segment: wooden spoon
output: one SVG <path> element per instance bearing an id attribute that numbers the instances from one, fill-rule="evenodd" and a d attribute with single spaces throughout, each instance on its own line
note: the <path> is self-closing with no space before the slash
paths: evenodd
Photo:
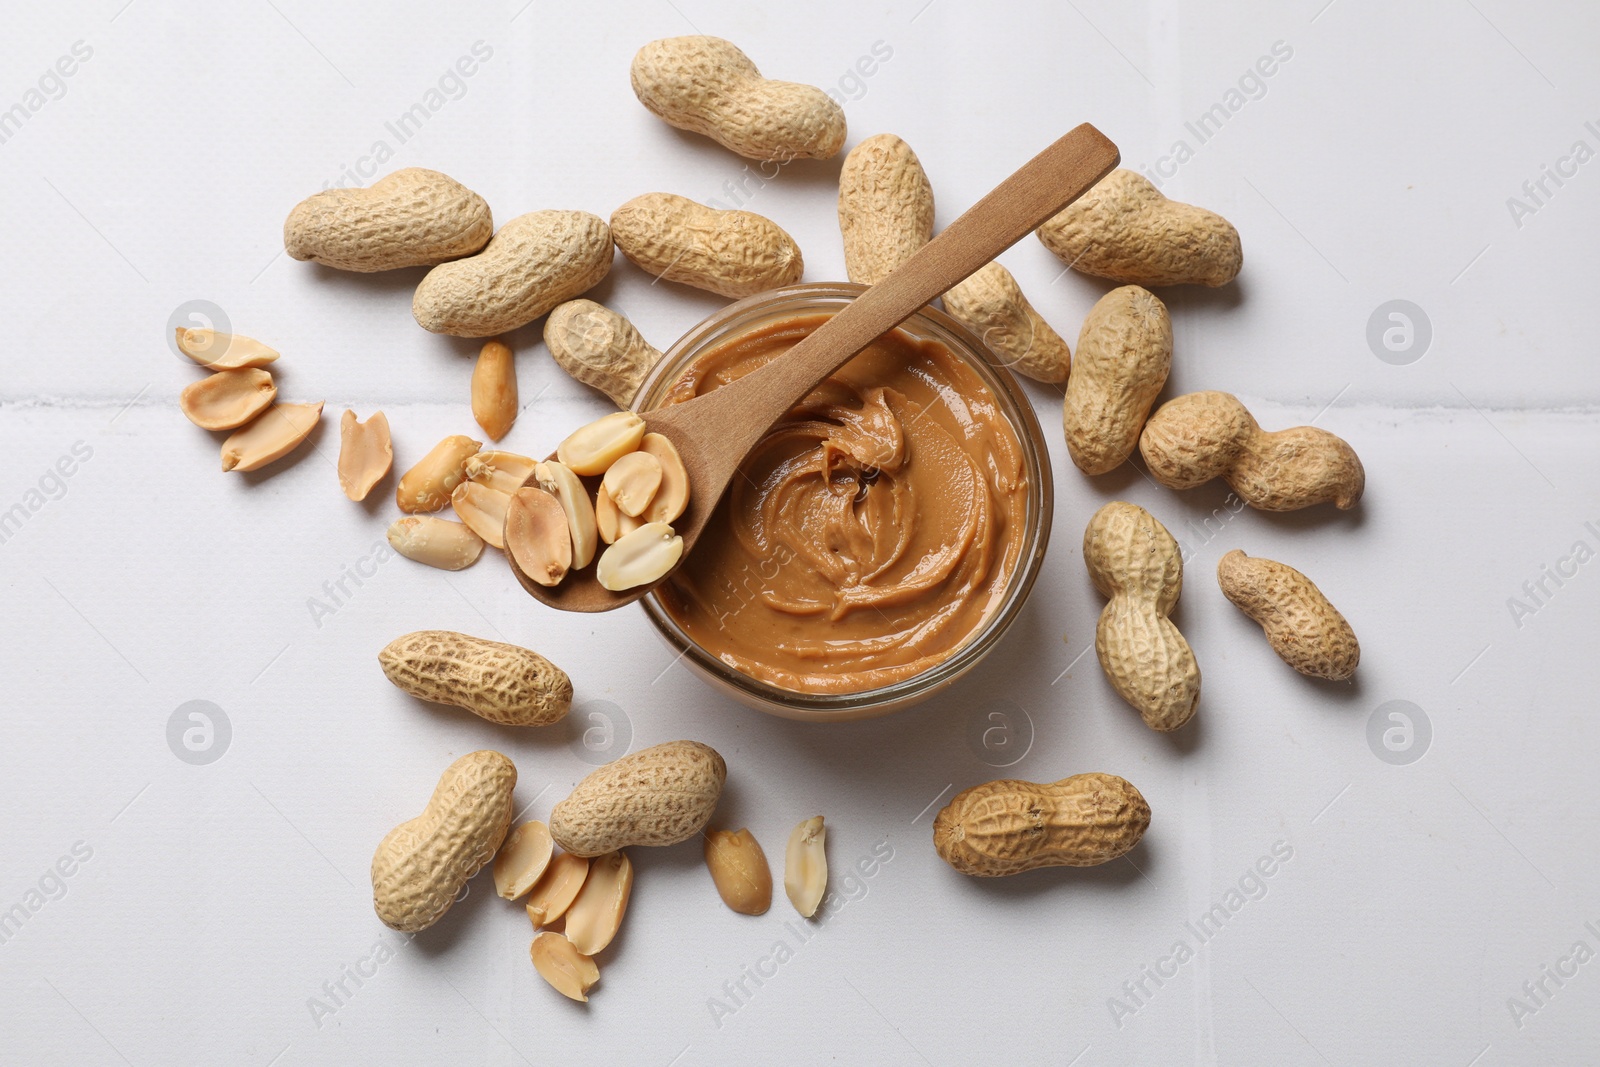
<path id="1" fill-rule="evenodd" d="M 650 431 L 665 435 L 677 448 L 689 475 L 690 503 L 674 526 L 684 543 L 682 562 L 691 552 L 741 463 L 777 421 L 838 368 L 928 303 L 977 271 L 1036 227 L 1079 198 L 1120 162 L 1117 147 L 1090 124 L 1082 124 L 1029 161 L 898 267 L 786 352 L 765 366 L 707 394 L 665 408 L 640 413 Z M 614 593 L 598 584 L 593 566 L 569 574 L 558 586 L 546 587 L 531 581 L 513 564 L 512 569 L 527 592 L 546 604 L 566 611 L 603 612 L 625 606 L 646 594 L 659 582 Z"/>

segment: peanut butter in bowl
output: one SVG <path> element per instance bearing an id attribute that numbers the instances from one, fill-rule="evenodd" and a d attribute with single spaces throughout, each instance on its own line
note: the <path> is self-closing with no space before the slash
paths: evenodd
<path id="1" fill-rule="evenodd" d="M 767 434 L 746 461 L 691 556 L 655 594 L 655 606 L 701 661 L 763 688 L 804 697 L 842 697 L 878 692 L 947 670 L 1015 596 L 1020 567 L 1043 549 L 1037 532 L 1041 474 L 1034 443 L 1010 404 L 985 379 L 1004 375 L 945 339 L 919 331 L 915 320 L 881 338 L 812 392 Z M 699 348 L 654 390 L 656 405 L 680 403 L 725 385 L 777 358 L 828 318 L 830 310 L 798 309 L 791 315 L 766 315 Z"/>

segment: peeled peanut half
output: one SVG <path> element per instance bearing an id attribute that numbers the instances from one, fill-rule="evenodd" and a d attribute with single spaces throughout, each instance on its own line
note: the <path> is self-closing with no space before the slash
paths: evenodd
<path id="1" fill-rule="evenodd" d="M 507 510 L 510 503 L 510 495 L 475 482 L 468 480 L 459 483 L 451 493 L 451 502 L 458 519 L 492 547 L 503 549 Z"/>
<path id="2" fill-rule="evenodd" d="M 658 433 L 646 433 L 640 443 L 639 450 L 656 458 L 662 469 L 661 483 L 642 516 L 645 521 L 673 523 L 682 515 L 687 506 L 690 490 L 688 473 L 676 448 L 668 438 Z"/>
<path id="3" fill-rule="evenodd" d="M 531 457 L 504 451 L 485 451 L 472 456 L 465 465 L 466 476 L 471 480 L 503 492 L 510 493 L 530 482 L 537 464 Z"/>
<path id="4" fill-rule="evenodd" d="M 392 523 L 387 532 L 387 541 L 400 554 L 419 563 L 447 570 L 460 570 L 475 562 L 483 550 L 484 542 L 476 533 L 460 523 L 433 516 L 406 516 Z"/>
<path id="5" fill-rule="evenodd" d="M 254 471 L 288 454 L 307 438 L 317 425 L 324 405 L 320 402 L 296 404 L 274 404 L 244 428 L 236 431 L 224 441 L 221 450 L 221 462 L 223 471 Z"/>
<path id="6" fill-rule="evenodd" d="M 747 828 L 734 831 L 720 829 L 705 832 L 703 849 L 704 859 L 720 897 L 730 909 L 740 914 L 763 915 L 770 907 L 773 885 L 769 866 L 758 842 Z"/>
<path id="7" fill-rule="evenodd" d="M 203 429 L 220 431 L 234 429 L 245 424 L 263 411 L 275 398 L 277 390 L 270 373 L 257 367 L 218 371 L 182 389 L 179 399 L 180 408 L 189 420 Z"/>
<path id="8" fill-rule="evenodd" d="M 636 414 L 625 410 L 607 415 L 576 430 L 558 445 L 556 458 L 580 476 L 599 476 L 621 457 L 638 449 L 645 432 L 645 422 Z"/>
<path id="9" fill-rule="evenodd" d="M 565 511 L 555 496 L 538 487 L 524 487 L 512 492 L 506 514 L 503 546 L 518 569 L 531 580 L 546 587 L 554 587 L 565 577 L 572 564 L 572 540 Z"/>
<path id="10" fill-rule="evenodd" d="M 501 341 L 488 341 L 481 350 L 473 371 L 471 382 L 471 408 L 477 422 L 492 440 L 498 441 L 509 431 L 518 414 L 518 394 L 513 351 Z"/>
<path id="11" fill-rule="evenodd" d="M 539 821 L 530 821 L 517 828 L 507 837 L 494 861 L 493 877 L 497 893 L 507 900 L 515 900 L 527 893 L 540 878 L 549 864 L 552 853 L 552 841 L 547 825 Z"/>
<path id="12" fill-rule="evenodd" d="M 661 464 L 655 456 L 641 450 L 624 455 L 607 469 L 601 484 L 617 508 L 623 515 L 636 518 L 644 513 L 661 484 L 663 473 Z"/>
<path id="13" fill-rule="evenodd" d="M 546 931 L 536 936 L 530 947 L 532 962 L 537 972 L 556 990 L 570 999 L 587 1003 L 587 993 L 599 979 L 598 967 L 590 957 L 579 952 L 569 939 L 560 933 Z"/>
<path id="14" fill-rule="evenodd" d="M 603 483 L 597 493 L 595 504 L 595 514 L 597 531 L 601 540 L 610 545 L 644 524 L 644 520 L 623 514 L 617 507 Z"/>
<path id="15" fill-rule="evenodd" d="M 596 552 L 598 535 L 594 510 L 586 490 L 574 471 L 561 461 L 547 461 L 536 465 L 535 478 L 538 486 L 555 497 L 560 503 L 566 515 L 572 544 L 572 569 L 581 569 L 592 561 Z"/>
<path id="16" fill-rule="evenodd" d="M 592 956 L 607 947 L 618 930 L 630 896 L 633 880 L 633 868 L 625 852 L 620 850 L 592 858 L 588 874 L 577 896 L 566 912 L 564 933 L 581 954 Z"/>
<path id="17" fill-rule="evenodd" d="M 280 355 L 277 351 L 251 338 L 236 334 L 220 333 L 210 328 L 193 328 L 177 327 L 176 332 L 177 346 L 182 353 L 204 368 L 211 370 L 223 370 L 260 367 L 275 361 Z"/>
<path id="18" fill-rule="evenodd" d="M 441 510 L 451 499 L 451 493 L 465 477 L 465 464 L 481 450 L 481 443 L 463 435 L 453 435 L 443 439 L 420 460 L 402 475 L 396 489 L 397 506 L 405 512 L 431 512 Z"/>
<path id="19" fill-rule="evenodd" d="M 555 855 L 530 891 L 526 909 L 531 922 L 536 928 L 553 924 L 565 914 L 585 882 L 592 861 L 587 858 L 564 852 Z"/>
<path id="20" fill-rule="evenodd" d="M 354 501 L 363 501 L 370 491 L 392 468 L 393 454 L 389 425 L 383 411 L 375 412 L 365 423 L 359 421 L 354 411 L 348 409 L 341 415 L 341 446 L 337 469 L 341 487 L 348 498 Z"/>
<path id="21" fill-rule="evenodd" d="M 809 919 L 814 915 L 826 891 L 827 877 L 827 863 L 825 849 L 826 831 L 822 815 L 801 821 L 792 832 L 787 845 L 784 883 L 786 894 L 800 915 Z"/>
<path id="22" fill-rule="evenodd" d="M 674 568 L 682 554 L 683 542 L 670 525 L 663 523 L 647 523 L 622 536 L 602 553 L 596 571 L 596 578 L 603 587 L 612 591 L 622 591 L 655 582 Z"/>

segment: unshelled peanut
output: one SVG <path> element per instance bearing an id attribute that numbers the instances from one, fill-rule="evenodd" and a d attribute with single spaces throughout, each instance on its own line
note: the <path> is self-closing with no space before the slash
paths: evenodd
<path id="1" fill-rule="evenodd" d="M 436 266 L 423 278 L 412 299 L 415 320 L 428 331 L 463 337 L 490 337 L 517 329 L 594 286 L 609 272 L 613 258 L 611 235 L 604 220 L 583 211 L 539 211 L 517 217 L 504 225 L 477 255 Z"/>
<path id="2" fill-rule="evenodd" d="M 1083 538 L 1083 557 L 1097 590 L 1108 599 L 1096 627 L 1096 652 L 1105 674 L 1119 695 L 1137 710 L 1147 725 L 1159 731 L 1172 731 L 1184 725 L 1194 715 L 1200 695 L 1201 676 L 1191 648 L 1169 617 L 1182 591 L 1182 559 L 1180 549 L 1168 531 L 1144 509 L 1127 502 L 1111 502 L 1100 508 L 1090 520 Z"/>
<path id="3" fill-rule="evenodd" d="M 545 323 L 543 338 L 553 358 L 573 378 L 604 393 L 621 408 L 631 405 L 645 377 L 661 358 L 662 353 L 648 343 L 630 321 L 621 315 L 591 300 L 579 299 L 565 302 L 551 311 Z"/>
<path id="4" fill-rule="evenodd" d="M 599 768 L 583 779 L 568 797 L 554 806 L 549 823 L 553 838 L 565 851 L 590 858 L 633 845 L 657 846 L 674 844 L 698 834 L 713 814 L 726 778 L 726 763 L 714 749 L 694 741 L 674 741 L 643 749 Z"/>
<path id="5" fill-rule="evenodd" d="M 290 257 L 348 271 L 370 272 L 417 266 L 431 266 L 478 252 L 490 239 L 494 229 L 490 210 L 483 198 L 442 173 L 421 168 L 407 168 L 388 175 L 366 188 L 331 188 L 305 199 L 292 210 L 284 225 L 284 245 Z"/>
<path id="6" fill-rule="evenodd" d="M 522 647 L 442 630 L 426 630 L 406 634 L 389 643 L 378 655 L 384 673 L 394 685 L 420 699 L 460 707 L 500 725 L 543 726 L 566 717 L 574 692 L 567 674 L 542 656 Z"/>
<path id="7" fill-rule="evenodd" d="M 1272 560 L 1249 557 L 1237 548 L 1223 555 L 1216 571 L 1223 594 L 1261 627 L 1270 645 L 1283 661 L 1302 675 L 1340 681 L 1351 678 L 1361 658 L 1359 644 L 1351 626 L 1311 580 L 1294 568 Z"/>
<path id="8" fill-rule="evenodd" d="M 957 795 L 934 819 L 933 834 L 935 849 L 944 860 L 960 873 L 984 877 L 1004 876 L 1048 866 L 1086 867 L 1101 864 L 1124 855 L 1138 843 L 1149 825 L 1151 812 L 1144 798 L 1130 782 L 1111 774 L 1085 773 L 1047 784 L 1001 779 L 970 788 Z"/>
<path id="9" fill-rule="evenodd" d="M 878 134 L 858 144 L 846 157 L 839 178 L 838 215 L 843 242 L 848 280 L 870 286 L 879 282 L 931 239 L 934 222 L 934 203 L 932 187 L 922 165 L 908 144 L 893 134 Z"/>
<path id="10" fill-rule="evenodd" d="M 1104 474 L 1121 465 L 1137 449 L 1141 431 L 1170 371 L 1173 343 L 1171 321 L 1165 304 L 1140 286 L 1123 286 L 1104 295 L 1089 312 L 1079 336 L 1076 360 L 1063 402 L 1063 422 L 1068 450 L 1075 464 L 1088 475 Z"/>
<path id="11" fill-rule="evenodd" d="M 946 311 L 976 334 L 993 351 L 998 361 L 1012 370 L 1038 381 L 1056 383 L 1068 380 L 1073 356 L 1068 345 L 1025 297 L 1011 272 L 997 262 L 991 262 L 944 294 L 943 303 Z"/>
<path id="12" fill-rule="evenodd" d="M 512 796 L 517 774 L 510 759 L 492 750 L 480 750 L 461 757 L 444 772 L 423 813 L 391 830 L 377 847 L 371 870 L 375 910 L 385 925 L 410 934 L 431 926 L 449 909 L 466 881 L 494 857 L 504 838 L 512 817 Z"/>
<path id="13" fill-rule="evenodd" d="M 1037 232 L 1045 246 L 1073 269 L 1120 283 L 1150 287 L 1176 284 L 1223 285 L 1236 278 L 1243 262 L 1239 232 L 1219 214 L 1166 198 L 1147 178 L 1129 169 L 1116 169 L 1077 201 L 1040 226 Z"/>
<path id="14" fill-rule="evenodd" d="M 842 108 L 824 91 L 814 86 L 765 79 L 750 59 L 728 40 L 707 36 L 684 36 L 655 40 L 641 48 L 632 61 L 630 75 L 635 94 L 646 107 L 673 126 L 707 136 L 739 155 L 762 161 L 786 163 L 795 158 L 828 158 L 837 154 L 846 138 L 846 121 Z"/>
<path id="15" fill-rule="evenodd" d="M 1199 392 L 1178 397 L 1162 405 L 1147 421 L 1138 444 L 1152 478 L 1166 487 L 1186 490 L 1221 476 L 1248 505 L 1264 511 L 1290 511 L 1330 501 L 1342 510 L 1354 507 L 1364 490 L 1364 469 L 1354 450 L 1342 438 L 1320 428 L 1305 426 L 1270 432 L 1262 430 L 1252 415 L 1233 395 L 1221 392 Z"/>
<path id="16" fill-rule="evenodd" d="M 684 197 L 666 193 L 648 193 L 623 204 L 611 217 L 611 231 L 617 247 L 629 260 L 653 275 L 736 299 L 799 281 L 805 269 L 800 248 L 789 234 L 769 219 L 749 211 L 713 209 Z"/>

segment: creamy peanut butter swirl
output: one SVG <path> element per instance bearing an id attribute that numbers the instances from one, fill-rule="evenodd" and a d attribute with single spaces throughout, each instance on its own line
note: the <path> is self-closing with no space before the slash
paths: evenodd
<path id="1" fill-rule="evenodd" d="M 942 345 L 896 331 L 870 347 L 793 409 L 747 460 L 693 554 L 660 594 L 663 606 L 693 640 L 733 669 L 769 684 L 804 693 L 857 693 L 913 676 L 943 661 L 969 640 L 1000 603 L 1020 555 L 1028 490 L 1019 439 L 991 391 L 962 360 Z M 735 380 L 784 352 L 826 318 L 814 314 L 773 324 L 723 343 L 699 357 L 668 393 L 665 403 L 681 402 Z"/>

